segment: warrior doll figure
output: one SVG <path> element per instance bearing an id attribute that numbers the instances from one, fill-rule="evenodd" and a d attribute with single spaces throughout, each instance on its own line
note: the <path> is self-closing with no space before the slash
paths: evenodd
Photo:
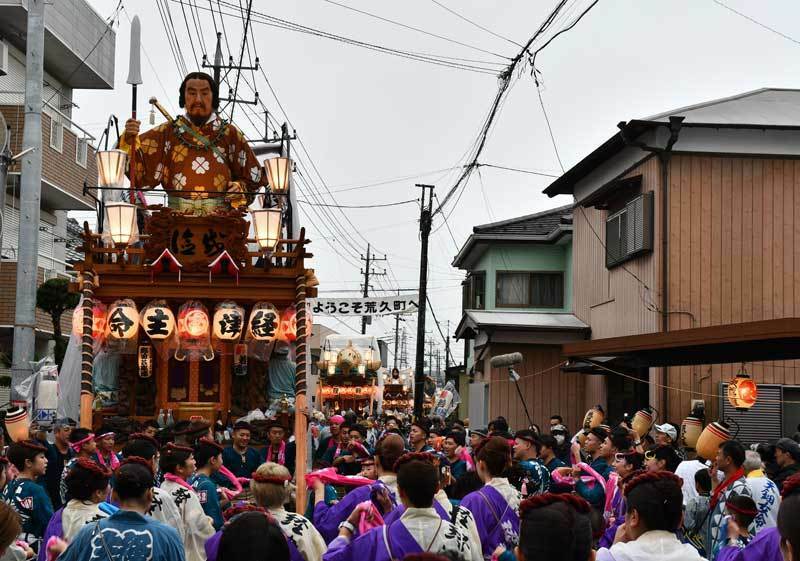
<path id="1" fill-rule="evenodd" d="M 218 86 L 210 75 L 200 72 L 192 72 L 184 79 L 179 92 L 179 104 L 186 112 L 173 121 L 161 124 L 139 135 L 140 121 L 133 119 L 128 120 L 118 148 L 130 153 L 131 145 L 135 147 L 134 180 L 137 188 L 150 189 L 160 185 L 170 193 L 170 207 L 179 211 L 190 210 L 197 214 L 208 214 L 227 207 L 227 203 L 236 208 L 247 203 L 244 193 L 254 193 L 264 184 L 262 169 L 241 131 L 217 115 L 220 100 Z"/>

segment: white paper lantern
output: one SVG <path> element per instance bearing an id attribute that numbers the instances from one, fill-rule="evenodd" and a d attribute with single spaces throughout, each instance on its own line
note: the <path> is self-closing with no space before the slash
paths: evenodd
<path id="1" fill-rule="evenodd" d="M 161 340 L 169 338 L 173 334 L 175 327 L 175 318 L 173 313 L 163 300 L 149 302 L 142 311 L 140 315 L 141 326 L 145 333 L 153 340 Z"/>
<path id="2" fill-rule="evenodd" d="M 129 299 L 115 301 L 108 309 L 107 324 L 110 339 L 127 340 L 137 337 L 140 318 L 134 302 Z"/>
<path id="3" fill-rule="evenodd" d="M 244 309 L 231 301 L 226 301 L 218 305 L 213 316 L 213 333 L 215 338 L 224 341 L 239 341 L 244 327 Z"/>
<path id="4" fill-rule="evenodd" d="M 248 336 L 254 340 L 270 342 L 275 339 L 279 326 L 279 314 L 275 306 L 266 302 L 259 302 L 253 306 L 248 323 Z"/>

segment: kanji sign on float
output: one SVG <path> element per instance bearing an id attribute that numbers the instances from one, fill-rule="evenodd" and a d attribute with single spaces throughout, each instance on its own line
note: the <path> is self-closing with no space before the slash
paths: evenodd
<path id="1" fill-rule="evenodd" d="M 416 313 L 418 308 L 418 294 L 413 295 L 380 297 L 356 298 L 352 299 L 346 298 L 315 298 L 307 300 L 312 313 L 321 315 L 350 316 L 363 316 Z"/>

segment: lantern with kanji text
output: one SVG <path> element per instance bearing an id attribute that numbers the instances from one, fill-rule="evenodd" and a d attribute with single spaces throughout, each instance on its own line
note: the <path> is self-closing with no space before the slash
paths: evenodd
<path id="1" fill-rule="evenodd" d="M 140 318 L 134 301 L 130 299 L 116 300 L 109 308 L 106 322 L 109 339 L 128 340 L 135 338 L 138 332 Z"/>
<path id="2" fill-rule="evenodd" d="M 757 400 L 757 393 L 758 395 L 757 384 L 746 372 L 743 367 L 735 378 L 728 383 L 728 390 L 727 395 L 729 401 L 733 407 L 740 411 L 744 411 L 749 409 L 754 406 Z"/>
<path id="3" fill-rule="evenodd" d="M 244 309 L 232 301 L 224 301 L 217 305 L 213 318 L 213 334 L 215 338 L 221 341 L 229 342 L 238 341 L 243 331 L 245 314 Z"/>
<path id="4" fill-rule="evenodd" d="M 247 333 L 248 331 L 248 338 L 258 341 L 270 342 L 275 339 L 279 326 L 279 313 L 275 306 L 266 302 L 258 302 L 253 307 L 248 322 Z"/>
<path id="5" fill-rule="evenodd" d="M 173 333 L 175 329 L 175 318 L 173 313 L 164 300 L 155 300 L 150 302 L 145 306 L 140 314 L 141 325 L 144 332 L 148 335 L 151 340 L 160 341 L 169 338 Z"/>

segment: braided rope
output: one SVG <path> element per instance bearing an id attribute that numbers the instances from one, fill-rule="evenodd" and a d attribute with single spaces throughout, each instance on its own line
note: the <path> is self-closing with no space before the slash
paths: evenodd
<path id="1" fill-rule="evenodd" d="M 91 271 L 84 271 L 82 291 L 83 299 L 82 309 L 83 313 L 81 356 L 82 354 L 81 369 L 81 395 L 90 395 L 94 399 L 93 384 L 93 341 L 92 337 L 93 327 L 93 307 L 94 303 L 93 292 L 93 283 L 94 273 Z"/>
<path id="2" fill-rule="evenodd" d="M 297 329 L 296 350 L 296 366 L 295 389 L 295 396 L 306 395 L 306 371 L 307 367 L 306 346 L 306 339 L 308 334 L 306 332 L 306 281 L 304 273 L 296 278 L 296 296 L 295 300 Z"/>

